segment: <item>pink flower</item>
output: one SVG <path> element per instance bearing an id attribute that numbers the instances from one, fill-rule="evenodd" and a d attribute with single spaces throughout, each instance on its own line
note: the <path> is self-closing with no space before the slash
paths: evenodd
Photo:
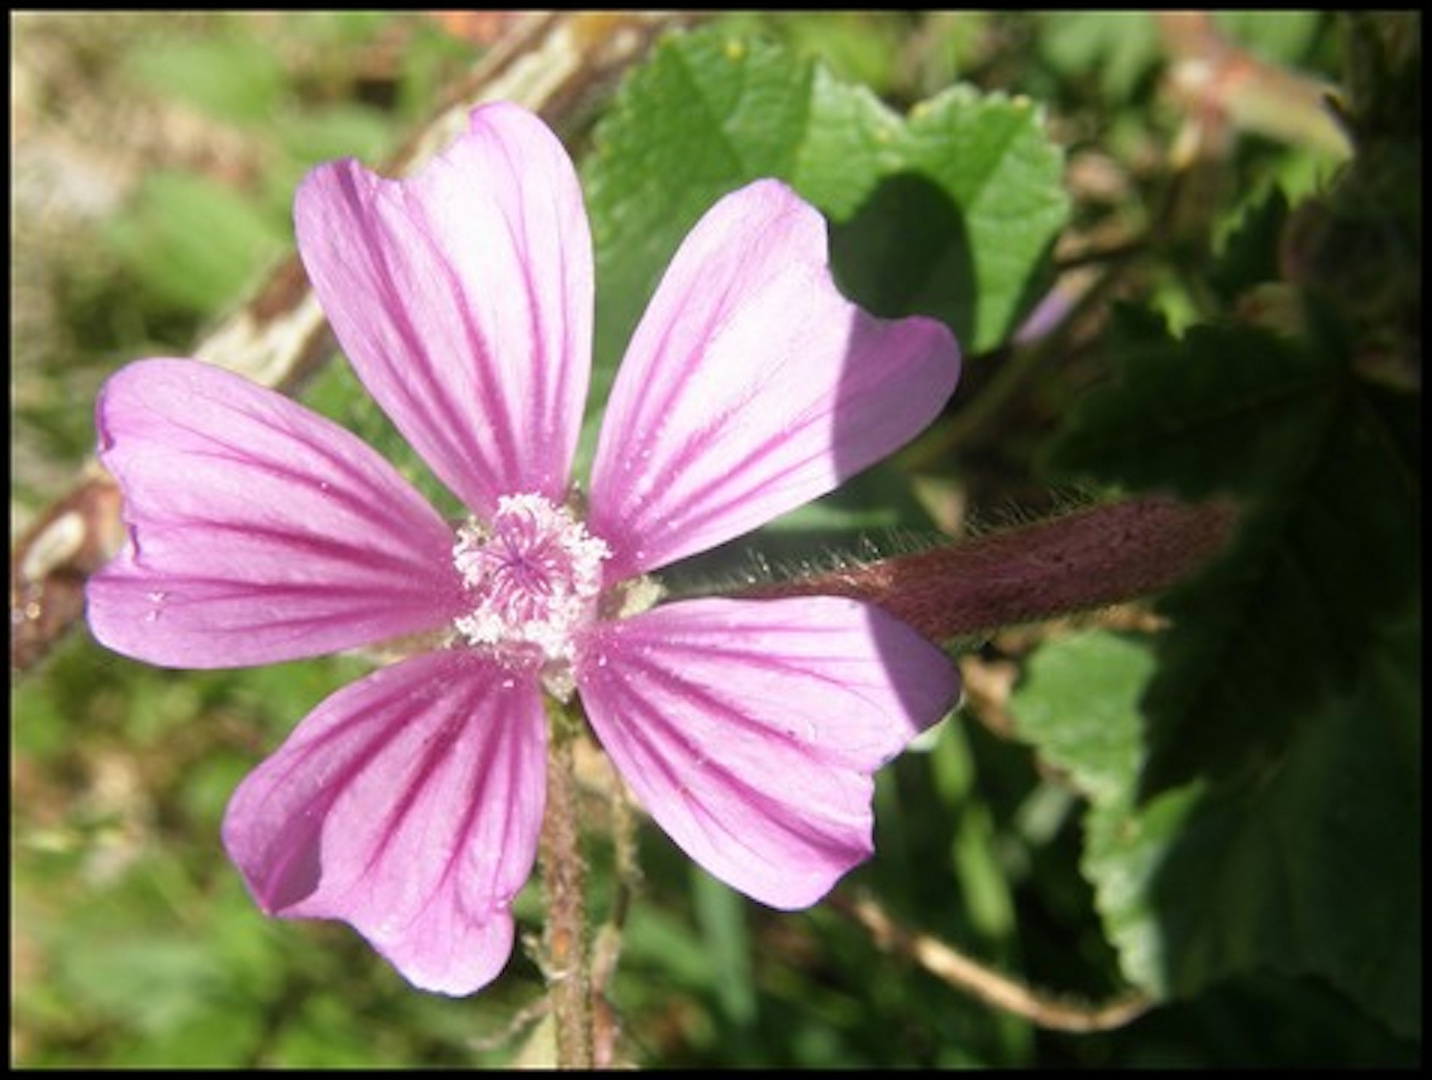
<path id="1" fill-rule="evenodd" d="M 236 790 L 222 829 L 227 849 L 266 913 L 348 921 L 415 986 L 450 994 L 473 993 L 503 970 L 515 936 L 510 904 L 533 867 L 545 797 L 545 697 L 579 697 L 595 734 L 651 817 L 701 866 L 758 901 L 785 910 L 813 904 L 872 850 L 871 774 L 954 703 L 959 679 L 940 650 L 876 607 L 845 599 L 692 599 L 655 605 L 651 571 L 740 535 L 825 492 L 908 441 L 939 412 L 958 380 L 959 352 L 951 333 L 932 320 L 877 321 L 841 297 L 830 282 L 823 219 L 779 181 L 758 181 L 716 203 L 682 244 L 634 335 L 607 405 L 584 516 L 570 477 L 590 371 L 594 271 L 588 223 L 572 163 L 554 135 L 529 113 L 501 103 L 474 111 L 470 130 L 414 179 L 384 180 L 350 159 L 316 168 L 299 189 L 295 212 L 299 251 L 340 342 L 371 394 L 473 517 L 455 529 L 367 444 L 289 399 L 206 364 L 177 358 L 137 361 L 109 379 L 97 405 L 101 459 L 122 485 L 129 543 L 88 586 L 89 626 L 107 647 L 154 664 L 205 669 L 289 660 L 421 635 L 431 646 L 331 695 Z"/>

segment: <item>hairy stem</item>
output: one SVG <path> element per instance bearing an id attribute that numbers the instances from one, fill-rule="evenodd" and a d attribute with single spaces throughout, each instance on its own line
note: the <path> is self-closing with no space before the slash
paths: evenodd
<path id="1" fill-rule="evenodd" d="M 556 1030 L 556 1065 L 561 1068 L 592 1068 L 594 1049 L 590 962 L 588 954 L 585 897 L 585 865 L 580 846 L 581 833 L 578 816 L 574 745 L 578 735 L 571 717 L 554 714 L 548 760 L 547 804 L 539 851 L 546 915 L 543 943 L 543 967 Z"/>
<path id="2" fill-rule="evenodd" d="M 968 541 L 912 554 L 865 562 L 789 581 L 754 586 L 741 594 L 756 597 L 838 595 L 874 602 L 935 642 L 985 633 L 1015 625 L 1109 606 L 1162 591 L 1200 567 L 1223 547 L 1236 520 L 1236 508 L 1225 502 L 1189 504 L 1152 496 L 1097 506 Z"/>

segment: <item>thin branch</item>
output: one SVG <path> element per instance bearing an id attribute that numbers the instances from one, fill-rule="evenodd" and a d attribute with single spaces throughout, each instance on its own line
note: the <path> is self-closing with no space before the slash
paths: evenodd
<path id="1" fill-rule="evenodd" d="M 974 997 L 992 1007 L 1021 1017 L 1045 1029 L 1081 1034 L 1105 1031 L 1123 1027 L 1145 1013 L 1154 1004 L 1147 996 L 1137 991 L 1105 1003 L 1091 1004 L 1049 995 L 981 965 L 938 939 L 900 927 L 878 904 L 866 897 L 851 899 L 836 893 L 825 901 L 832 909 L 866 929 L 880 948 L 905 956 L 947 984 Z"/>
<path id="2" fill-rule="evenodd" d="M 531 1032 L 533 1028 L 551 1013 L 551 999 L 543 996 L 527 1004 L 517 1011 L 500 1030 L 492 1034 L 472 1038 L 468 1040 L 467 1046 L 476 1053 L 488 1052 L 508 1047 L 519 1037 Z"/>

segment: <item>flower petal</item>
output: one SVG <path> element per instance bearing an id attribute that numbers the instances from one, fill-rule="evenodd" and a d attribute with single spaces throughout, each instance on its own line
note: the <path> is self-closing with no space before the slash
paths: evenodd
<path id="1" fill-rule="evenodd" d="M 609 580 L 620 580 L 730 540 L 820 495 L 909 441 L 939 413 L 955 387 L 960 367 L 959 347 L 946 327 L 925 317 L 888 322 L 868 315 L 838 294 L 829 274 L 824 220 L 815 210 L 778 181 L 759 181 L 724 198 L 697 224 L 676 255 L 636 332 L 613 386 L 593 466 L 590 525 L 614 550 Z"/>
<path id="2" fill-rule="evenodd" d="M 601 624 L 585 643 L 575 672 L 592 727 L 640 802 L 675 842 L 709 872 L 762 903 L 789 910 L 814 903 L 872 850 L 872 773 L 953 705 L 960 687 L 955 667 L 937 648 L 879 609 L 847 599 L 819 597 L 768 601 L 694 600 L 665 605 L 626 620 Z"/>
<path id="3" fill-rule="evenodd" d="M 160 665 L 200 668 L 240 666 L 321 654 L 441 627 L 463 610 L 462 586 L 452 562 L 453 532 L 397 471 L 355 436 L 281 395 L 205 363 L 189 360 L 149 360 L 128 365 L 104 384 L 96 407 L 101 460 L 120 483 L 129 538 L 118 557 L 87 583 L 88 622 L 98 640 L 118 652 Z"/>
<path id="4" fill-rule="evenodd" d="M 471 994 L 497 977 L 509 958 L 515 931 L 510 903 L 528 877 L 534 863 L 545 798 L 545 720 L 538 684 L 466 651 L 425 654 L 379 671 L 331 696 L 303 721 L 284 746 L 242 782 L 229 805 L 223 828 L 225 845 L 262 909 L 277 916 L 340 919 L 352 925 L 416 987 L 453 995 Z"/>
<path id="5" fill-rule="evenodd" d="M 537 493 L 557 503 L 564 500 L 590 374 L 593 272 L 590 232 L 575 172 L 562 144 L 536 117 L 512 105 L 495 104 L 473 111 L 470 130 L 410 180 L 386 180 L 350 159 L 321 166 L 311 173 L 297 192 L 295 215 L 299 248 L 316 293 L 347 355 L 372 395 L 445 484 L 480 516 L 489 518 L 502 494 Z"/>

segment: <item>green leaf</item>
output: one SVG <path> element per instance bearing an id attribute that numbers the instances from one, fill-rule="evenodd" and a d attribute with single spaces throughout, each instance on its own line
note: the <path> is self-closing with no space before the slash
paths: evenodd
<path id="1" fill-rule="evenodd" d="M 1249 208 L 1229 235 L 1221 259 L 1210 271 L 1209 283 L 1225 304 L 1230 304 L 1241 294 L 1258 285 L 1280 281 L 1282 274 L 1278 261 L 1278 243 L 1289 214 L 1288 198 L 1280 188 L 1274 188 L 1257 204 Z"/>
<path id="2" fill-rule="evenodd" d="M 735 12 L 721 16 L 721 28 L 736 37 L 758 34 L 772 36 L 800 57 L 817 57 L 843 81 L 866 85 L 881 93 L 893 90 L 902 77 L 901 37 L 909 30 L 906 22 L 885 12 L 839 11 Z"/>
<path id="3" fill-rule="evenodd" d="M 280 254 L 289 240 L 281 220 L 269 217 L 244 197 L 205 179 L 181 173 L 161 172 L 146 176 L 133 211 L 117 221 L 106 238 L 141 284 L 164 303 L 207 315 L 233 302 L 262 264 Z"/>
<path id="4" fill-rule="evenodd" d="M 660 971 L 670 985 L 702 993 L 715 992 L 717 974 L 715 962 L 696 931 L 691 926 L 653 904 L 640 904 L 633 908 L 623 941 L 623 959 L 626 964 L 639 970 L 645 967 Z"/>
<path id="5" fill-rule="evenodd" d="M 368 1025 L 350 1009 L 345 1001 L 334 997 L 314 995 L 293 1004 L 291 1013 L 271 1051 L 273 1058 L 285 1068 L 323 1069 L 328 1068 L 359 1069 L 372 1066 L 373 1056 Z"/>
<path id="6" fill-rule="evenodd" d="M 1147 12 L 1106 12 L 1060 12 L 1047 14 L 1038 41 L 1040 51 L 1055 70 L 1073 78 L 1097 78 L 1102 93 L 1111 101 L 1124 101 L 1132 96 L 1136 87 L 1150 75 L 1161 59 L 1159 32 L 1153 15 Z"/>
<path id="7" fill-rule="evenodd" d="M 1354 693 L 1336 700 L 1306 724 L 1284 757 L 1262 774 L 1231 785 L 1188 784 L 1140 806 L 1135 801 L 1141 729 L 1137 700 L 1150 668 L 1143 648 L 1106 634 L 1091 634 L 1043 646 L 1011 704 L 1020 733 L 1091 798 L 1083 871 L 1096 888 L 1097 906 L 1128 978 L 1158 998 L 1189 999 L 1225 979 L 1264 970 L 1322 977 L 1402 1036 L 1415 1036 L 1420 1022 L 1420 624 L 1413 620 L 1378 636 L 1380 648 Z"/>
<path id="8" fill-rule="evenodd" d="M 757 1018 L 758 1003 L 751 972 L 751 942 L 746 923 L 748 906 L 740 895 L 703 871 L 693 867 L 691 871 L 692 893 L 702 941 L 715 971 L 714 991 L 727 1020 L 739 1029 L 749 1029 Z"/>
<path id="9" fill-rule="evenodd" d="M 968 87 L 956 87 L 915 108 L 903 129 L 894 128 L 871 158 L 885 161 L 880 181 L 855 214 L 832 230 L 832 255 L 838 279 L 848 295 L 877 313 L 891 318 L 915 313 L 937 316 L 951 325 L 968 353 L 991 349 L 1011 334 L 1051 282 L 1043 258 L 1068 209 L 1058 182 L 1058 159 L 1040 129 L 1034 109 L 1028 102 L 982 96 Z"/>
<path id="10" fill-rule="evenodd" d="M 1261 57 L 1277 63 L 1296 65 L 1303 63 L 1331 17 L 1329 12 L 1309 11 L 1222 11 L 1214 15 L 1214 23 L 1235 41 Z"/>
<path id="11" fill-rule="evenodd" d="M 1075 786 L 1098 802 L 1120 799 L 1137 773 L 1141 747 L 1137 722 L 1137 695 L 1153 670 L 1153 659 L 1146 645 L 1110 634 L 1092 631 L 1040 648 L 1027 665 L 1026 682 L 1017 690 L 1013 704 L 1020 734 L 1037 745 L 1044 761 L 1069 775 Z"/>
<path id="12" fill-rule="evenodd" d="M 953 879 L 959 882 L 964 920 L 961 932 L 980 941 L 982 953 L 999 955 L 1005 961 L 1014 954 L 1017 929 L 1014 892 L 1006 866 L 1001 864 L 999 840 L 992 807 L 980 798 L 976 780 L 976 762 L 966 734 L 957 723 L 942 724 L 930 753 L 931 777 L 950 824 L 949 860 Z"/>
<path id="13" fill-rule="evenodd" d="M 226 23 L 225 30 L 211 37 L 188 40 L 176 37 L 149 51 L 137 51 L 129 55 L 130 70 L 141 81 L 162 94 L 186 101 L 216 118 L 235 122 L 256 124 L 271 120 L 287 89 L 287 77 L 278 54 L 256 42 L 241 19 Z"/>
<path id="14" fill-rule="evenodd" d="M 1419 631 L 1403 628 L 1395 650 L 1370 669 L 1357 694 L 1335 702 L 1308 723 L 1285 757 L 1266 774 L 1223 789 L 1194 784 L 1162 796 L 1135 813 L 1131 800 L 1107 800 L 1090 815 L 1086 871 L 1097 886 L 1100 908 L 1130 978 L 1158 994 L 1186 998 L 1231 975 L 1266 967 L 1296 975 L 1321 975 L 1403 1037 L 1419 1034 L 1421 1013 L 1420 737 Z"/>
<path id="15" fill-rule="evenodd" d="M 1189 497 L 1234 493 L 1244 505 L 1240 531 L 1231 551 L 1207 572 L 1160 602 L 1176 629 L 1162 641 L 1159 669 L 1144 700 L 1151 740 L 1144 790 L 1151 795 L 1205 772 L 1219 777 L 1265 766 L 1285 748 L 1299 725 L 1349 688 L 1369 659 L 1376 630 L 1407 611 L 1418 590 L 1419 543 L 1416 506 L 1415 403 L 1350 377 L 1347 361 L 1332 351 L 1242 327 L 1194 327 L 1181 343 L 1170 338 L 1155 318 L 1124 312 L 1117 337 L 1121 378 L 1089 395 L 1050 449 L 1056 467 L 1145 490 L 1170 490 Z"/>
<path id="16" fill-rule="evenodd" d="M 275 128 L 274 136 L 281 144 L 284 152 L 265 173 L 262 179 L 267 202 L 282 211 L 283 221 L 291 220 L 294 193 L 308 170 L 323 162 L 352 157 L 373 167 L 389 152 L 393 141 L 392 120 L 378 109 L 366 105 L 339 103 L 287 115 L 282 125 Z"/>
<path id="17" fill-rule="evenodd" d="M 583 163 L 583 178 L 593 225 L 599 284 L 595 397 L 602 400 L 627 339 L 683 235 L 718 198 L 760 177 L 781 177 L 835 221 L 858 219 L 832 243 L 835 276 L 854 298 L 892 316 L 919 311 L 948 319 L 968 353 L 987 350 L 1013 331 L 1045 283 L 1047 252 L 1067 214 L 1060 153 L 1049 141 L 1033 103 L 957 87 L 915 107 L 907 121 L 863 88 L 840 82 L 823 67 L 773 43 L 737 38 L 716 27 L 668 38 L 628 79 L 593 134 L 593 151 Z M 927 196 L 916 206 L 903 205 L 898 194 L 913 181 Z M 876 196 L 881 182 L 895 185 L 894 195 Z"/>
<path id="18" fill-rule="evenodd" d="M 1247 495 L 1274 491 L 1305 466 L 1310 453 L 1336 418 L 1339 364 L 1327 354 L 1306 349 L 1294 341 L 1244 327 L 1194 326 L 1183 341 L 1173 338 L 1158 315 L 1130 307 L 1117 308 L 1110 346 L 1118 368 L 1117 380 L 1086 395 L 1047 452 L 1052 466 L 1061 471 L 1094 475 L 1142 490 L 1171 490 L 1193 499 L 1226 492 Z"/>

